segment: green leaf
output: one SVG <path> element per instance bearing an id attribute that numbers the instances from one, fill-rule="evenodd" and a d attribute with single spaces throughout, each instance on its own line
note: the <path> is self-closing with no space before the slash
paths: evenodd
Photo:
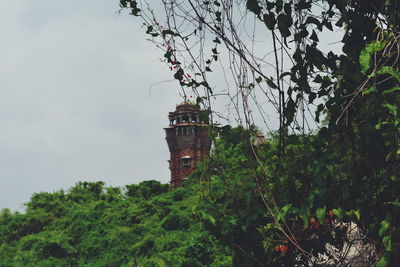
<path id="1" fill-rule="evenodd" d="M 400 207 L 400 202 L 398 201 L 394 202 L 386 202 L 383 204 L 389 205 L 393 205 L 397 207 Z"/>
<path id="2" fill-rule="evenodd" d="M 280 75 L 280 79 L 282 79 L 287 76 L 289 75 L 293 75 L 292 74 L 291 72 L 285 72 Z"/>
<path id="3" fill-rule="evenodd" d="M 275 7 L 275 3 L 273 2 L 266 1 L 266 7 L 268 11 L 269 11 L 273 10 L 271 9 Z"/>
<path id="4" fill-rule="evenodd" d="M 228 222 L 233 225 L 237 225 L 238 223 L 236 219 L 234 218 L 233 218 Z"/>
<path id="5" fill-rule="evenodd" d="M 335 216 L 339 219 L 342 219 L 343 215 L 343 210 L 340 208 L 336 209 L 333 209 L 332 211 Z"/>
<path id="6" fill-rule="evenodd" d="M 259 16 L 261 12 L 262 9 L 261 8 L 259 5 L 257 0 L 247 0 L 246 6 L 248 10 L 249 10 L 255 14 Z"/>
<path id="7" fill-rule="evenodd" d="M 396 91 L 400 91 L 400 87 L 393 87 L 393 88 L 383 91 L 383 94 L 391 93 Z"/>
<path id="8" fill-rule="evenodd" d="M 171 30 L 167 29 L 168 30 L 164 30 L 161 32 L 164 38 L 165 38 L 166 35 L 178 36 L 180 35 L 176 33 Z"/>
<path id="9" fill-rule="evenodd" d="M 322 30 L 322 26 L 319 20 L 314 17 L 310 17 L 312 16 L 308 17 L 307 18 L 305 24 L 315 24 L 320 31 Z"/>
<path id="10" fill-rule="evenodd" d="M 284 6 L 284 11 L 287 15 L 291 16 L 292 9 L 291 8 L 291 4 L 289 3 L 285 3 Z"/>
<path id="11" fill-rule="evenodd" d="M 294 205 L 291 204 L 287 204 L 282 208 L 281 212 L 287 213 L 286 212 Z"/>
<path id="12" fill-rule="evenodd" d="M 303 29 L 299 32 L 295 33 L 294 37 L 295 41 L 300 42 L 301 40 L 302 39 L 308 36 L 309 34 L 309 32 L 305 29 Z"/>
<path id="13" fill-rule="evenodd" d="M 360 211 L 359 210 L 355 210 L 354 213 L 358 221 L 359 219 L 360 221 Z"/>
<path id="14" fill-rule="evenodd" d="M 221 42 L 217 36 L 213 41 L 214 43 L 221 44 Z"/>
<path id="15" fill-rule="evenodd" d="M 274 82 L 272 76 L 269 80 L 268 77 L 266 80 L 268 85 L 273 89 L 277 89 L 278 87 Z"/>
<path id="16" fill-rule="evenodd" d="M 390 258 L 385 254 L 386 255 L 382 256 L 378 262 L 375 267 L 385 267 L 389 266 L 389 262 L 388 258 Z"/>
<path id="17" fill-rule="evenodd" d="M 275 26 L 276 22 L 275 18 L 275 14 L 271 12 L 268 14 L 264 14 L 263 19 L 264 23 L 269 30 L 273 30 Z"/>
<path id="18" fill-rule="evenodd" d="M 287 121 L 287 124 L 289 124 L 294 121 L 293 120 L 296 110 L 296 104 L 292 98 L 290 97 L 289 96 L 288 103 L 287 101 L 286 106 L 284 112 L 285 117 Z"/>
<path id="19" fill-rule="evenodd" d="M 316 210 L 316 214 L 319 222 L 320 222 L 322 225 L 326 216 L 326 207 L 322 207 L 324 208 L 319 208 Z"/>
<path id="20" fill-rule="evenodd" d="M 207 88 L 207 89 L 211 91 L 211 87 L 209 86 L 208 82 L 204 81 L 199 84 L 202 85 Z"/>
<path id="21" fill-rule="evenodd" d="M 324 110 L 324 106 L 323 104 L 319 104 L 317 107 L 316 113 L 316 117 L 314 118 L 316 118 L 316 122 L 318 122 L 319 124 L 320 120 L 320 115 L 323 110 Z"/>
<path id="22" fill-rule="evenodd" d="M 389 261 L 390 255 L 389 257 L 388 253 L 385 253 L 385 255 L 383 255 L 375 266 L 376 267 L 388 267 L 389 265 Z"/>
<path id="23" fill-rule="evenodd" d="M 119 1 L 121 2 L 123 7 L 127 7 L 128 1 L 130 6 L 131 12 L 131 14 L 135 16 L 139 16 L 141 14 L 139 14 L 141 10 L 137 6 L 137 1 L 131 0 L 132 1 L 124 0 Z"/>
<path id="24" fill-rule="evenodd" d="M 221 17 L 222 13 L 219 11 L 218 10 L 215 14 L 216 16 L 216 20 L 219 22 L 223 21 L 221 19 Z"/>
<path id="25" fill-rule="evenodd" d="M 217 224 L 216 223 L 216 222 L 215 218 L 211 215 L 207 213 L 203 212 L 201 212 L 202 218 L 209 222 L 213 225 Z"/>
<path id="26" fill-rule="evenodd" d="M 377 73 L 370 76 L 372 77 L 376 75 L 379 75 L 388 74 L 392 76 L 397 79 L 398 82 L 400 82 L 400 73 L 397 71 L 391 66 L 383 66 L 381 69 L 376 72 Z"/>
<path id="27" fill-rule="evenodd" d="M 306 48 L 307 55 L 311 60 L 312 64 L 318 68 L 319 70 L 323 71 L 323 66 L 325 58 L 322 52 L 315 47 L 311 46 L 310 46 Z"/>
<path id="28" fill-rule="evenodd" d="M 291 204 L 286 204 L 280 211 L 277 217 L 278 220 L 283 219 L 285 219 L 287 213 L 293 205 Z"/>
<path id="29" fill-rule="evenodd" d="M 181 81 L 182 79 L 183 81 L 183 77 L 184 73 L 182 69 L 178 69 L 174 75 L 174 78 Z"/>
<path id="30" fill-rule="evenodd" d="M 310 213 L 309 208 L 302 208 L 300 209 L 295 209 L 297 210 L 293 213 L 295 213 L 303 220 L 303 224 L 304 228 L 307 228 L 309 223 Z"/>
<path id="31" fill-rule="evenodd" d="M 395 105 L 390 104 L 386 103 L 385 105 L 384 103 L 384 107 L 386 107 L 389 112 L 394 116 L 397 117 L 397 112 L 398 114 L 397 109 L 398 107 Z"/>
<path id="32" fill-rule="evenodd" d="M 305 9 L 311 10 L 312 4 L 311 6 L 311 1 L 298 1 L 295 5 L 295 10 L 298 11 Z"/>
<path id="33" fill-rule="evenodd" d="M 333 28 L 331 22 L 327 20 L 324 20 L 322 24 L 324 25 L 322 26 L 324 26 L 331 31 L 333 31 Z"/>
<path id="34" fill-rule="evenodd" d="M 373 86 L 369 88 L 364 91 L 363 90 L 363 95 L 366 95 L 372 93 L 377 92 L 377 88 L 374 86 Z"/>
<path id="35" fill-rule="evenodd" d="M 212 111 L 208 109 L 206 110 L 202 110 L 199 115 L 200 116 L 200 120 L 206 123 L 209 123 L 210 116 L 211 112 Z"/>
<path id="36" fill-rule="evenodd" d="M 293 23 L 292 17 L 284 14 L 280 14 L 277 18 L 278 22 L 278 28 L 280 32 L 283 37 L 287 37 L 291 35 L 291 33 L 289 29 L 292 25 Z"/>
<path id="37" fill-rule="evenodd" d="M 391 251 L 393 250 L 392 245 L 391 237 L 389 236 L 384 236 L 382 241 L 385 247 L 386 251 Z"/>
<path id="38" fill-rule="evenodd" d="M 351 210 L 345 213 L 345 214 L 349 216 L 350 216 L 354 215 L 358 221 L 360 218 L 360 211 L 358 210 Z"/>
<path id="39" fill-rule="evenodd" d="M 128 1 L 126 0 L 120 0 L 120 7 L 125 8 L 128 6 Z"/>
<path id="40" fill-rule="evenodd" d="M 382 220 L 380 224 L 381 226 L 379 232 L 379 236 L 382 237 L 386 232 L 389 228 L 390 227 L 390 223 L 386 220 Z"/>
<path id="41" fill-rule="evenodd" d="M 308 101 L 310 104 L 313 103 L 313 102 L 317 96 L 317 94 L 313 92 L 310 92 L 308 98 L 309 98 Z"/>
<path id="42" fill-rule="evenodd" d="M 153 26 L 149 25 L 150 26 L 147 26 L 146 34 L 150 34 L 153 30 Z"/>
<path id="43" fill-rule="evenodd" d="M 319 39 L 315 31 L 313 29 L 313 31 L 310 37 L 309 38 L 314 41 L 317 42 L 319 41 Z"/>
<path id="44" fill-rule="evenodd" d="M 283 7 L 283 0 L 276 0 L 276 12 L 278 13 L 282 11 Z"/>
<path id="45" fill-rule="evenodd" d="M 363 74 L 367 74 L 366 73 L 371 66 L 371 59 L 373 54 L 380 51 L 385 48 L 386 42 L 381 41 L 377 40 L 369 44 L 365 47 L 362 50 L 359 57 L 359 62 L 361 66 L 361 71 Z"/>

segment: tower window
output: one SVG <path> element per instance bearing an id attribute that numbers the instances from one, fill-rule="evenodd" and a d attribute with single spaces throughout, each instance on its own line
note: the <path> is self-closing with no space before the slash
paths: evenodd
<path id="1" fill-rule="evenodd" d="M 182 157 L 182 167 L 191 167 L 192 163 L 192 158 L 188 156 L 184 156 L 186 157 Z"/>

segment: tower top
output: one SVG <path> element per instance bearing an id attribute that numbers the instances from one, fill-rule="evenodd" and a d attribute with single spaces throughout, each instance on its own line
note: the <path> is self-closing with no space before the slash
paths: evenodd
<path id="1" fill-rule="evenodd" d="M 177 108 L 181 106 L 194 106 L 198 107 L 198 106 L 195 102 L 189 101 L 184 101 L 176 105 Z"/>
<path id="2" fill-rule="evenodd" d="M 201 111 L 201 110 L 198 104 L 192 102 L 188 102 L 186 101 L 176 105 L 176 110 L 172 112 L 169 112 L 169 115 L 168 115 L 170 123 L 169 126 L 174 126 L 191 125 L 204 126 L 206 123 L 202 120 L 200 115 Z"/>

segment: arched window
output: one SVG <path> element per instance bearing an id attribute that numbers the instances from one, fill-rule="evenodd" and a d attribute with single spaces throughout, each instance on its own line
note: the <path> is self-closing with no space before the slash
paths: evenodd
<path id="1" fill-rule="evenodd" d="M 189 156 L 185 156 L 181 158 L 182 163 L 182 167 L 185 168 L 191 167 L 192 165 L 192 158 Z"/>

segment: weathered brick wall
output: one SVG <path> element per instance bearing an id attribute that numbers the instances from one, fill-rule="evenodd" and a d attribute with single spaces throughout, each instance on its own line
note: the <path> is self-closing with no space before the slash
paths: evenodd
<path id="1" fill-rule="evenodd" d="M 198 120 L 200 111 L 198 107 L 192 104 L 184 103 L 185 104 L 178 105 L 176 111 L 169 113 L 170 126 L 166 129 L 166 139 L 169 147 L 170 153 L 169 167 L 171 171 L 171 186 L 173 190 L 181 185 L 183 180 L 187 178 L 194 169 L 196 164 L 198 163 L 204 158 L 209 156 L 211 145 L 211 139 L 209 138 L 208 131 L 205 124 Z M 191 158 L 191 166 L 183 166 L 183 160 Z"/>

